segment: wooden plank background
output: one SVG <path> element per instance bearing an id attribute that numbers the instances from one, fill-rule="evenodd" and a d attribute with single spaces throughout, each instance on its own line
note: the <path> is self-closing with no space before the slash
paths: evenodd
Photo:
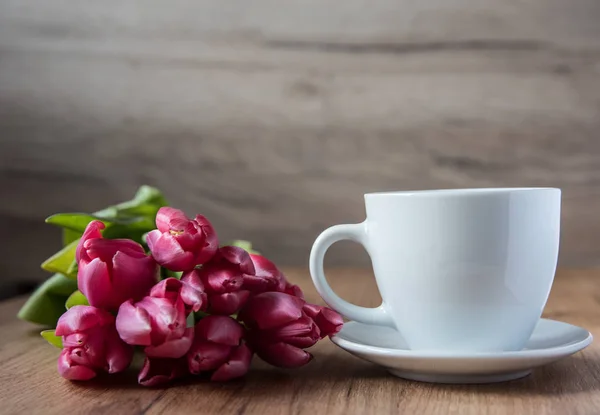
<path id="1" fill-rule="evenodd" d="M 58 233 L 42 223 L 44 217 L 57 211 L 92 210 L 129 197 L 144 182 L 164 189 L 173 205 L 209 216 L 224 238 L 247 238 L 281 265 L 306 265 L 311 243 L 322 229 L 333 224 L 363 220 L 362 193 L 377 190 L 494 186 L 558 186 L 564 190 L 561 264 L 574 265 L 600 264 L 600 3 L 596 0 L 375 0 L 243 1 L 224 0 L 106 0 L 101 2 L 24 0 L 0 0 L 0 226 L 3 236 L 2 280 L 41 278 L 38 263 L 58 246 Z M 334 248 L 328 258 L 330 265 L 367 265 L 368 257 L 357 247 L 344 243 Z"/>

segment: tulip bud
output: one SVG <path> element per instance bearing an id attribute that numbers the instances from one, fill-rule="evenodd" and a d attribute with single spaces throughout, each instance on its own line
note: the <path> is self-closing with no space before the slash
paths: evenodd
<path id="1" fill-rule="evenodd" d="M 76 257 L 78 264 L 78 287 L 92 306 L 112 310 L 116 310 L 127 299 L 140 300 L 158 280 L 158 267 L 152 257 L 148 256 L 141 245 L 131 240 L 125 239 L 103 239 L 99 231 L 106 226 L 100 221 L 92 221 L 88 225 L 77 246 Z"/>
<path id="2" fill-rule="evenodd" d="M 247 340 L 249 345 L 261 359 L 273 365 L 281 367 L 299 367 L 309 362 L 312 358 L 311 354 L 303 350 L 313 345 L 326 335 L 340 329 L 337 321 L 342 319 L 334 311 L 327 308 L 307 304 L 302 298 L 279 292 L 266 292 L 250 298 L 238 315 L 238 319 L 244 323 L 249 329 Z M 311 315 L 318 319 L 320 323 L 316 322 Z M 321 332 L 321 327 L 326 331 Z"/>
<path id="3" fill-rule="evenodd" d="M 304 298 L 303 292 L 297 285 L 293 285 L 287 280 L 282 272 L 277 268 L 273 262 L 258 254 L 249 254 L 255 268 L 255 275 L 246 275 L 244 279 L 244 288 L 253 293 L 259 293 L 271 291 L 282 292 L 302 298 Z"/>
<path id="4" fill-rule="evenodd" d="M 178 358 L 184 356 L 189 349 L 193 339 L 193 328 L 186 328 L 186 316 L 184 303 L 180 298 L 176 298 L 174 302 L 168 298 L 158 298 L 148 296 L 136 303 L 130 300 L 120 306 L 116 319 L 116 328 L 122 340 L 131 345 L 146 346 L 144 352 L 148 357 L 169 358 Z"/>
<path id="5" fill-rule="evenodd" d="M 219 249 L 211 261 L 200 268 L 185 274 L 182 278 L 190 278 L 194 275 L 198 277 L 202 282 L 205 288 L 208 298 L 208 312 L 214 314 L 228 315 L 236 313 L 245 303 L 251 293 L 244 286 L 244 281 L 255 273 L 254 266 L 248 253 L 241 248 L 231 246 L 227 246 Z"/>
<path id="6" fill-rule="evenodd" d="M 269 291 L 275 291 L 282 292 L 285 290 L 287 282 L 283 274 L 275 265 L 275 264 L 263 256 L 256 254 L 249 254 L 255 269 L 254 275 L 247 275 L 244 280 L 244 287 L 254 293 L 259 293 Z"/>
<path id="7" fill-rule="evenodd" d="M 196 312 L 205 309 L 207 304 L 207 296 L 204 290 L 204 286 L 198 276 L 194 273 L 188 273 L 179 280 L 175 278 L 168 278 L 161 281 L 152 288 L 150 292 L 150 297 L 163 298 L 167 298 L 174 304 L 180 297 L 185 306 L 185 314 L 188 315 L 191 311 Z"/>
<path id="8" fill-rule="evenodd" d="M 119 337 L 115 328 L 115 319 L 109 312 L 90 306 L 80 306 L 71 307 L 60 318 L 55 332 L 57 336 L 62 336 L 63 348 L 58 361 L 58 371 L 64 378 L 72 380 L 87 380 L 95 377 L 98 372 L 103 371 L 115 373 L 125 370 L 129 365 L 133 356 L 133 348 L 122 341 Z"/>
<path id="9" fill-rule="evenodd" d="M 205 317 L 196 324 L 195 329 L 194 341 L 187 355 L 190 373 L 196 374 L 211 372 L 211 381 L 224 381 L 243 376 L 248 372 L 253 353 L 242 341 L 244 330 L 241 325 L 230 317 L 213 315 Z"/>
<path id="10" fill-rule="evenodd" d="M 313 319 L 319 328 L 322 338 L 333 335 L 339 332 L 343 325 L 343 320 L 340 314 L 327 307 L 307 303 L 304 305 L 303 310 L 307 315 Z"/>

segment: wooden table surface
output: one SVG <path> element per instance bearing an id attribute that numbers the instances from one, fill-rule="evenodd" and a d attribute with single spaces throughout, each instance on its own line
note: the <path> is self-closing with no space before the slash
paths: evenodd
<path id="1" fill-rule="evenodd" d="M 439 385 L 405 381 L 387 374 L 385 370 L 348 354 L 325 339 L 311 349 L 316 358 L 305 367 L 294 370 L 272 368 L 255 358 L 251 372 L 242 380 L 221 384 L 197 381 L 177 383 L 168 388 L 150 389 L 136 385 L 136 370 L 83 383 L 72 383 L 61 378 L 55 369 L 58 352 L 39 337 L 40 328 L 16 319 L 15 314 L 25 299 L 21 298 L 0 303 L 0 414 L 64 414 L 68 413 L 105 414 L 213 413 L 218 414 L 242 413 L 279 414 L 413 413 L 426 414 L 558 414 L 600 414 L 600 345 L 594 343 L 584 351 L 561 361 L 536 370 L 524 379 L 500 384 L 484 385 Z M 586 327 L 596 336 L 600 334 L 600 270 L 561 270 L 558 274 L 544 316 Z M 332 270 L 327 274 L 333 286 L 344 298 L 366 306 L 378 305 L 379 299 L 371 272 L 364 270 Z M 288 270 L 289 279 L 301 285 L 310 300 L 318 299 L 306 271 Z"/>

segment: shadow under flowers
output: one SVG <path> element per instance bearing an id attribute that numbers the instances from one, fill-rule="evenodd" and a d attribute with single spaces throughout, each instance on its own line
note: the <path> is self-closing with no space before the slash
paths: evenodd
<path id="1" fill-rule="evenodd" d="M 401 390 L 407 388 L 419 388 L 425 390 L 500 395 L 552 395 L 576 393 L 600 389 L 600 358 L 591 353 L 576 355 L 534 370 L 532 374 L 522 379 L 502 383 L 466 385 L 434 384 L 404 380 L 391 375 L 383 368 L 346 354 L 333 353 L 320 355 L 308 365 L 295 369 L 281 369 L 270 366 L 256 358 L 249 373 L 243 378 L 223 383 L 210 382 L 206 377 L 190 376 L 160 387 L 148 388 L 155 390 L 159 389 L 190 390 L 201 393 L 218 390 L 222 392 L 234 394 L 241 397 L 254 398 L 277 395 L 293 399 L 300 393 L 318 393 L 319 391 L 336 389 L 344 390 L 349 398 L 357 386 L 364 392 L 386 387 Z M 88 382 L 78 382 L 74 384 L 87 388 L 129 388 L 149 389 L 137 384 L 137 374 L 140 364 L 134 364 L 125 372 L 113 375 L 103 374 Z"/>

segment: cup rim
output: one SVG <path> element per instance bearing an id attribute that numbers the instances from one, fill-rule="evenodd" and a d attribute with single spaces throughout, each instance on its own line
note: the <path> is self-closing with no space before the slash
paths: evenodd
<path id="1" fill-rule="evenodd" d="M 532 192 L 543 191 L 561 192 L 561 188 L 552 187 L 492 187 L 488 188 L 459 188 L 437 189 L 410 190 L 400 191 L 385 191 L 365 193 L 363 197 L 382 197 L 386 196 L 390 197 L 431 196 L 459 196 L 480 195 L 504 193 Z"/>

